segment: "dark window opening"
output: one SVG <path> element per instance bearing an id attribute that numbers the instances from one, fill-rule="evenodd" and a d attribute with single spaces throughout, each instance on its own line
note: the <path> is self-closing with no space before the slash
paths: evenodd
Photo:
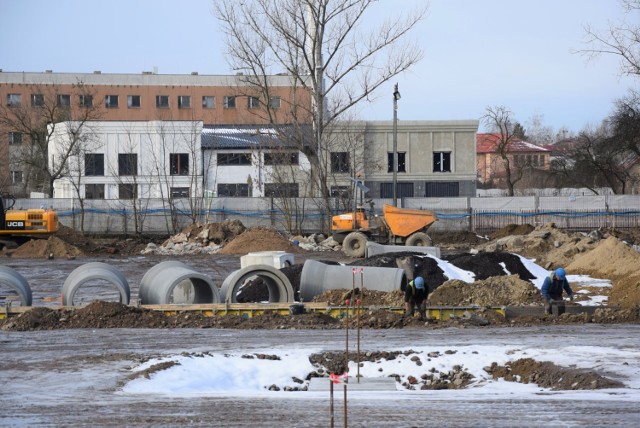
<path id="1" fill-rule="evenodd" d="M 350 171 L 349 158 L 349 152 L 331 152 L 331 173 L 347 173 Z"/>
<path id="2" fill-rule="evenodd" d="M 245 153 L 217 153 L 217 165 L 251 165 L 251 154 Z"/>
<path id="3" fill-rule="evenodd" d="M 137 175 L 137 154 L 126 153 L 124 154 L 118 154 L 118 172 L 120 176 L 133 176 Z"/>
<path id="4" fill-rule="evenodd" d="M 248 184 L 244 184 L 238 183 L 240 184 L 218 184 L 217 189 L 218 197 L 249 197 L 249 188 Z"/>
<path id="5" fill-rule="evenodd" d="M 85 176 L 104 176 L 104 154 L 85 154 Z"/>
<path id="6" fill-rule="evenodd" d="M 433 157 L 433 172 L 451 172 L 451 152 L 434 152 Z"/>
<path id="7" fill-rule="evenodd" d="M 292 152 L 290 153 L 264 153 L 264 165 L 299 165 L 299 156 L 298 152 Z"/>
<path id="8" fill-rule="evenodd" d="M 105 199 L 104 184 L 85 184 L 85 199 Z"/>
<path id="9" fill-rule="evenodd" d="M 189 174 L 189 155 L 185 153 L 170 153 L 170 175 L 180 175 L 185 176 Z"/>
<path id="10" fill-rule="evenodd" d="M 397 152 L 398 165 L 397 166 L 397 172 L 406 172 L 406 163 L 405 159 L 406 157 L 406 153 L 404 152 Z M 393 152 L 389 152 L 388 155 L 388 171 L 386 172 L 393 173 Z"/>

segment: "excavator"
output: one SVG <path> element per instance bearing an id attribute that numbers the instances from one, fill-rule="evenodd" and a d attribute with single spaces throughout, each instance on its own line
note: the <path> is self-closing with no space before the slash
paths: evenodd
<path id="1" fill-rule="evenodd" d="M 426 231 L 437 219 L 435 212 L 424 210 L 400 208 L 387 204 L 383 205 L 383 216 L 378 216 L 373 208 L 373 203 L 369 201 L 370 207 L 368 214 L 362 205 L 358 206 L 354 211 L 337 215 L 332 217 L 332 235 L 334 240 L 342 245 L 343 252 L 348 256 L 356 258 L 364 257 L 366 248 L 366 242 L 370 240 L 377 243 L 392 245 L 423 246 L 431 246 L 431 240 Z"/>
<path id="2" fill-rule="evenodd" d="M 52 209 L 38 209 L 14 210 L 15 198 L 11 195 L 7 194 L 3 194 L 0 198 L 0 249 L 5 248 L 14 248 L 32 238 L 46 238 L 54 234 L 58 229 L 58 214 Z"/>

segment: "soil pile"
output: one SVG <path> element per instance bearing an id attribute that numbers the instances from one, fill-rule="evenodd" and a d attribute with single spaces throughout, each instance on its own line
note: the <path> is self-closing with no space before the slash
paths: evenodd
<path id="1" fill-rule="evenodd" d="M 535 229 L 526 235 L 512 235 L 496 239 L 476 248 L 480 251 L 492 252 L 499 251 L 506 251 L 519 254 L 525 257 L 535 259 L 536 263 L 547 269 L 567 266 L 577 255 L 592 250 L 597 244 L 599 236 L 594 237 L 580 233 L 568 233 L 556 228 L 555 223 L 548 223 Z M 496 236 L 502 235 L 503 231 L 497 231 Z"/>
<path id="2" fill-rule="evenodd" d="M 428 305 L 437 306 L 515 306 L 542 305 L 543 301 L 540 292 L 531 282 L 524 280 L 515 275 L 492 277 L 472 283 L 468 283 L 458 280 L 449 280 L 435 290 L 428 298 Z"/>
<path id="3" fill-rule="evenodd" d="M 562 367 L 550 362 L 538 362 L 530 358 L 522 358 L 508 363 L 504 366 L 499 366 L 494 362 L 490 367 L 486 367 L 485 371 L 491 374 L 495 380 L 501 378 L 507 381 L 526 383 L 534 383 L 541 387 L 548 388 L 555 390 L 588 390 L 608 388 L 620 388 L 625 387 L 623 383 L 603 377 L 592 371 Z"/>
<path id="4" fill-rule="evenodd" d="M 496 231 L 489 236 L 489 239 L 493 240 L 509 236 L 516 235 L 527 235 L 536 229 L 532 225 L 528 224 L 520 225 L 516 224 L 512 224 L 506 226 L 500 230 Z"/>
<path id="5" fill-rule="evenodd" d="M 600 242 L 596 248 L 576 259 L 565 268 L 571 273 L 587 274 L 595 277 L 612 279 L 613 288 L 609 294 L 609 304 L 618 305 L 626 307 L 640 306 L 640 254 L 616 238 L 612 236 Z"/>
<path id="6" fill-rule="evenodd" d="M 265 227 L 255 227 L 248 229 L 236 237 L 230 242 L 225 245 L 219 252 L 221 254 L 247 254 L 251 252 L 266 251 L 285 251 L 291 253 L 299 253 L 304 251 L 295 245 L 286 237 L 274 229 Z"/>
<path id="7" fill-rule="evenodd" d="M 75 246 L 64 241 L 56 236 L 52 236 L 47 239 L 34 239 L 22 245 L 11 253 L 11 257 L 22 258 L 43 259 L 66 258 L 72 258 L 85 255 L 82 250 Z"/>

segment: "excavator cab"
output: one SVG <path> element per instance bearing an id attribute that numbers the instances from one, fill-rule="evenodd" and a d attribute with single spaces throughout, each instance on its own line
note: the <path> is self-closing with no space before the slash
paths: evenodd
<path id="1" fill-rule="evenodd" d="M 58 214 L 52 209 L 38 209 L 14 210 L 15 198 L 11 195 L 3 193 L 0 199 L 0 248 L 7 247 L 15 247 L 29 239 L 37 237 L 45 238 L 55 233 L 58 229 Z"/>

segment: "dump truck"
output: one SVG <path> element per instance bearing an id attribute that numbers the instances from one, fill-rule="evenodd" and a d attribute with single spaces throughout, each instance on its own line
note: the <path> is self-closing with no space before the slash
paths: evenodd
<path id="1" fill-rule="evenodd" d="M 332 233 L 333 239 L 342 245 L 343 252 L 348 256 L 357 258 L 364 257 L 367 241 L 388 245 L 431 246 L 431 239 L 425 231 L 438 219 L 434 212 L 425 210 L 400 208 L 387 204 L 383 205 L 382 216 L 376 215 L 372 202 L 368 213 L 362 205 L 352 212 L 340 214 L 332 217 Z"/>
<path id="2" fill-rule="evenodd" d="M 36 209 L 18 210 L 14 210 L 15 199 L 12 195 L 4 194 L 0 198 L 0 249 L 5 247 L 10 248 L 14 248 L 23 243 L 33 238 L 46 238 L 55 233 L 58 229 L 58 215 L 53 209 Z"/>

